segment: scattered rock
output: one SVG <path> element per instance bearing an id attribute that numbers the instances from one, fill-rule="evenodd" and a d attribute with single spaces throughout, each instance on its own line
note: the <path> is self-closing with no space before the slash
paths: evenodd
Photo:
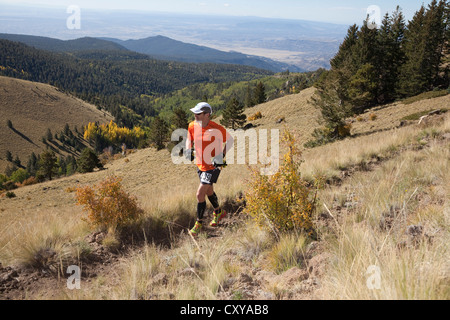
<path id="1" fill-rule="evenodd" d="M 407 227 L 406 232 L 407 235 L 412 238 L 418 238 L 423 236 L 424 234 L 424 230 L 423 226 L 416 225 L 412 225 Z"/>
<path id="2" fill-rule="evenodd" d="M 18 275 L 17 271 L 13 270 L 9 269 L 11 270 L 8 270 L 3 274 L 0 276 L 0 284 L 3 284 L 11 281 L 15 279 L 14 278 L 18 277 Z"/>
<path id="3" fill-rule="evenodd" d="M 425 231 L 424 227 L 419 225 L 411 225 L 406 228 L 405 232 L 406 240 L 403 240 L 398 243 L 397 246 L 399 249 L 412 248 L 416 248 L 424 241 L 426 241 L 431 242 L 433 238 L 432 236 L 428 235 Z"/>
<path id="4" fill-rule="evenodd" d="M 42 268 L 46 268 L 50 267 L 56 263 L 55 259 L 57 255 L 57 254 L 53 249 L 49 248 L 44 248 L 37 251 L 34 256 L 33 259 L 37 267 Z"/>
<path id="5" fill-rule="evenodd" d="M 314 256 L 310 259 L 309 259 L 307 263 L 308 273 L 309 277 L 318 277 L 322 276 L 325 272 L 330 257 L 328 253 L 322 253 Z"/>
<path id="6" fill-rule="evenodd" d="M 179 272 L 179 276 L 191 276 L 195 274 L 195 269 L 191 267 L 183 269 Z"/>
<path id="7" fill-rule="evenodd" d="M 238 281 L 241 283 L 252 284 L 254 282 L 252 277 L 250 275 L 243 273 L 239 276 Z"/>
<path id="8" fill-rule="evenodd" d="M 275 300 L 276 298 L 275 294 L 261 290 L 260 291 L 259 289 L 258 294 L 255 299 L 258 300 Z"/>
<path id="9" fill-rule="evenodd" d="M 385 230 L 386 231 L 392 228 L 397 217 L 400 213 L 402 208 L 396 205 L 391 205 L 388 211 L 383 212 L 381 215 L 380 221 L 379 225 L 381 230 Z"/>
<path id="10" fill-rule="evenodd" d="M 430 112 L 429 113 L 428 115 L 431 116 L 436 115 L 440 115 L 442 111 L 443 110 L 438 109 Z"/>
<path id="11" fill-rule="evenodd" d="M 256 273 L 255 277 L 259 283 L 260 283 L 263 285 L 267 285 L 276 277 L 275 273 L 265 270 L 261 270 Z"/>
<path id="12" fill-rule="evenodd" d="M 288 289 L 297 283 L 305 280 L 308 279 L 309 275 L 307 271 L 303 269 L 301 269 L 297 267 L 293 267 L 277 277 L 278 283 L 281 287 Z"/>
<path id="13" fill-rule="evenodd" d="M 107 234 L 104 232 L 94 232 L 85 237 L 86 242 L 87 242 L 90 244 L 101 244 Z"/>
<path id="14" fill-rule="evenodd" d="M 168 277 L 167 275 L 163 273 L 160 273 L 153 277 L 152 281 L 152 285 L 166 285 L 168 282 Z"/>
<path id="15" fill-rule="evenodd" d="M 251 123 L 249 123 L 245 125 L 243 129 L 246 130 L 256 127 Z"/>

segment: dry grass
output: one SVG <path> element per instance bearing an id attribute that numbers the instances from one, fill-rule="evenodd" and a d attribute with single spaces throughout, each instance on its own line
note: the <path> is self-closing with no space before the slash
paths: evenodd
<path id="1" fill-rule="evenodd" d="M 26 267 L 45 268 L 49 268 L 55 271 L 61 262 L 65 263 L 67 259 L 78 258 L 83 254 L 83 248 L 81 240 L 86 233 L 86 228 L 77 217 L 72 215 L 72 211 L 61 212 L 60 210 L 51 209 L 47 210 L 36 210 L 36 212 L 20 216 L 8 217 L 4 215 L 0 216 L 2 221 L 0 232 L 0 260 L 6 265 L 21 265 Z"/>
<path id="2" fill-rule="evenodd" d="M 288 234 L 277 240 L 270 234 L 246 223 L 245 217 L 239 216 L 241 223 L 221 230 L 220 237 L 208 238 L 204 233 L 196 242 L 186 235 L 186 228 L 195 216 L 195 194 L 198 184 L 195 166 L 174 166 L 167 151 L 145 149 L 108 164 L 106 170 L 84 175 L 79 174 L 58 180 L 17 189 L 15 199 L 0 198 L 0 260 L 4 266 L 17 263 L 32 264 L 37 253 L 50 249 L 57 254 L 51 255 L 53 267 L 57 269 L 66 257 L 79 257 L 86 248 L 83 238 L 92 231 L 79 219 L 83 210 L 75 205 L 74 193 L 65 191 L 78 186 L 96 184 L 109 175 L 121 176 L 125 190 L 138 198 L 139 205 L 145 212 L 143 233 L 147 241 L 121 257 L 120 261 L 88 283 L 83 283 L 83 290 L 69 292 L 63 288 L 55 289 L 57 297 L 65 299 L 214 299 L 222 297 L 230 281 L 259 270 L 280 273 L 294 266 L 305 268 L 302 260 L 308 241 L 300 235 Z M 306 296 L 310 298 L 335 299 L 449 299 L 448 249 L 449 237 L 449 142 L 441 137 L 450 131 L 450 114 L 446 114 L 445 121 L 425 127 L 414 125 L 360 136 L 310 150 L 304 150 L 301 169 L 304 176 L 311 178 L 319 174 L 334 178 L 356 166 L 360 168 L 338 186 L 329 186 L 321 191 L 320 198 L 324 213 L 330 212 L 333 218 L 316 222 L 321 246 L 330 256 L 317 292 Z M 286 125 L 297 132 L 297 136 L 309 138 L 308 133 L 314 130 L 313 109 L 307 102 L 313 91 L 307 90 L 300 94 L 287 97 L 252 108 L 249 113 L 262 112 L 263 118 L 255 122 L 261 128 L 282 128 Z M 234 198 L 244 190 L 249 173 L 245 165 L 229 165 L 222 173 L 216 191 L 221 201 Z M 374 110 L 375 120 L 358 124 L 360 132 L 371 132 L 367 124 L 387 128 L 407 114 L 417 112 L 398 104 L 390 119 L 388 108 Z M 406 231 L 409 225 L 422 226 L 427 237 L 411 243 Z M 416 108 L 424 110 L 445 102 L 448 96 L 420 102 Z M 268 285 L 263 288 L 275 297 L 282 297 L 288 288 Z M 155 241 L 157 231 L 170 239 L 170 245 L 161 246 Z M 241 288 L 237 286 L 233 298 L 244 298 Z M 273 124 L 282 115 L 286 118 L 286 124 Z M 361 171 L 365 163 L 368 171 Z"/>
<path id="3" fill-rule="evenodd" d="M 352 193 L 352 198 L 356 203 L 351 215 L 339 216 L 339 210 L 331 208 L 335 194 L 322 197 L 328 211 L 335 217 L 331 232 L 326 234 L 329 250 L 333 255 L 328 273 L 325 278 L 321 292 L 324 299 L 433 299 L 445 300 L 449 298 L 449 273 L 450 267 L 448 259 L 449 250 L 450 222 L 448 197 L 450 176 L 450 152 L 448 140 L 445 144 L 438 140 L 431 140 L 426 150 L 410 150 L 383 164 L 373 172 L 356 174 L 341 189 Z M 408 233 L 409 226 L 419 226 L 424 233 L 415 236 Z M 379 283 L 375 288 L 370 284 L 375 272 L 372 266 L 378 267 Z M 450 119 L 448 116 L 446 122 L 438 129 L 448 132 Z"/>

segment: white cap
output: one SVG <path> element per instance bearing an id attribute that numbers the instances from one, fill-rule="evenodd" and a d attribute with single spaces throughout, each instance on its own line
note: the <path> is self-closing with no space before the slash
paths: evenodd
<path id="1" fill-rule="evenodd" d="M 198 104 L 193 108 L 189 110 L 195 114 L 200 114 L 204 112 L 206 112 L 212 114 L 212 108 L 209 104 L 205 102 L 202 102 Z"/>

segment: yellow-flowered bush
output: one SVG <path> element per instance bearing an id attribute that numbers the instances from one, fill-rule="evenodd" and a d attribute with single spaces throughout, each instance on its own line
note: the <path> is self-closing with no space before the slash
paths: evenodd
<path id="1" fill-rule="evenodd" d="M 248 183 L 248 187 L 245 193 L 246 205 L 245 211 L 262 227 L 266 228 L 278 234 L 286 231 L 295 230 L 305 231 L 312 235 L 313 229 L 312 215 L 315 208 L 315 197 L 313 188 L 309 186 L 301 177 L 299 168 L 301 163 L 299 150 L 292 134 L 286 130 L 283 135 L 283 142 L 288 150 L 277 173 L 271 176 L 262 175 L 258 168 L 251 169 L 252 175 Z"/>
<path id="2" fill-rule="evenodd" d="M 121 183 L 121 179 L 115 176 L 111 176 L 106 179 L 95 186 L 91 187 L 87 186 L 76 189 L 76 199 L 78 205 L 82 205 L 87 213 L 82 219 L 90 224 L 94 228 L 100 228 L 106 230 L 110 228 L 119 228 L 131 223 L 136 222 L 145 212 L 137 205 L 137 199 L 124 191 Z"/>

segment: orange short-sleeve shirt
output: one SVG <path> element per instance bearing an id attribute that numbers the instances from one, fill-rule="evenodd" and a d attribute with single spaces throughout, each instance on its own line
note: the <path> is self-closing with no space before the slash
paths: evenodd
<path id="1" fill-rule="evenodd" d="M 204 128 L 197 122 L 194 121 L 189 124 L 188 132 L 190 141 L 194 143 L 196 158 L 195 162 L 200 171 L 207 171 L 212 170 L 215 168 L 212 164 L 212 159 L 223 151 L 223 147 L 227 140 L 227 132 L 224 127 L 212 121 Z"/>

